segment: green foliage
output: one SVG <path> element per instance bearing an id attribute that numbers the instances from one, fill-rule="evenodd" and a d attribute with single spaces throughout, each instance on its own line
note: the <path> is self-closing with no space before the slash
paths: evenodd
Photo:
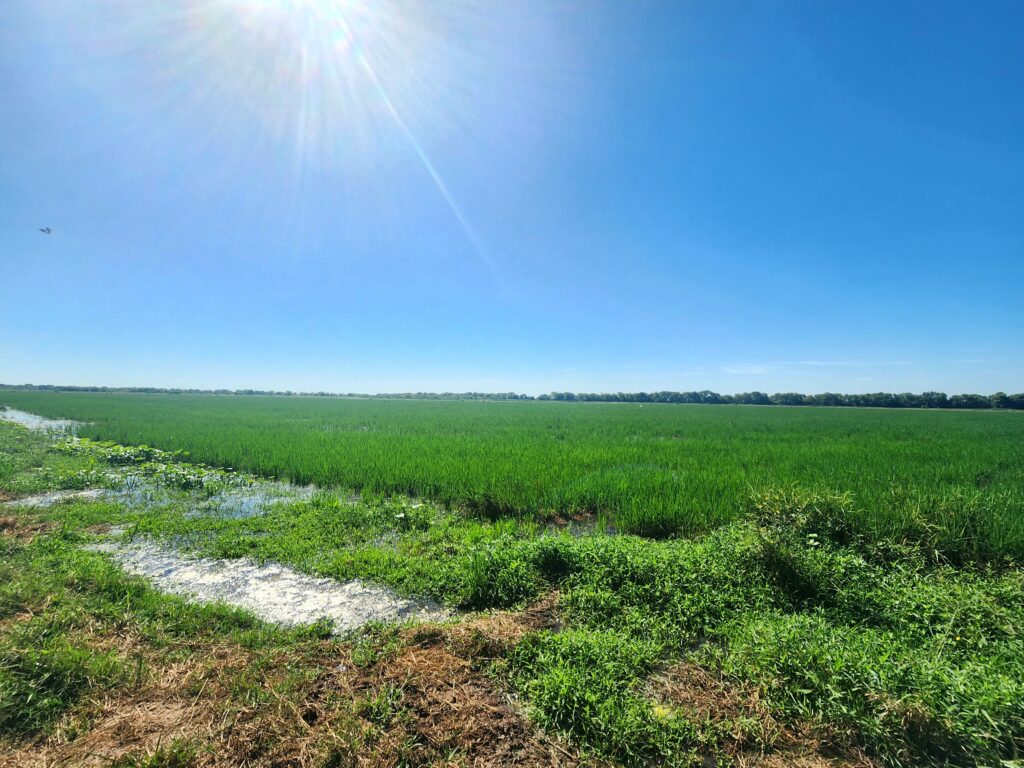
<path id="1" fill-rule="evenodd" d="M 657 646 L 613 632 L 574 631 L 531 636 L 518 646 L 512 657 L 513 678 L 528 699 L 538 720 L 546 727 L 599 750 L 602 754 L 632 765 L 686 765 L 693 762 L 694 750 L 701 740 L 698 729 L 686 720 L 659 717 L 651 702 L 645 698 L 639 684 L 650 672 L 658 657 Z"/>
<path id="2" fill-rule="evenodd" d="M 21 735 L 34 732 L 51 724 L 86 694 L 100 687 L 114 685 L 129 674 L 125 666 L 114 654 L 98 652 L 72 642 L 59 624 L 45 621 L 33 621 L 20 625 L 0 642 L 0 735 Z"/>
<path id="3" fill-rule="evenodd" d="M 395 656 L 401 648 L 401 638 L 396 628 L 392 625 L 372 623 L 365 626 L 352 643 L 351 657 L 354 664 L 363 669 L 368 669 Z"/>
<path id="4" fill-rule="evenodd" d="M 466 570 L 466 588 L 463 603 L 468 607 L 509 607 L 519 604 L 536 595 L 540 586 L 540 574 L 522 549 L 504 544 L 475 550 L 469 554 Z"/>
<path id="5" fill-rule="evenodd" d="M 45 436 L 22 429 L 8 426 L 0 430 L 0 485 L 8 489 L 28 470 L 41 464 L 45 459 L 49 442 Z"/>
<path id="6" fill-rule="evenodd" d="M 146 677 L 146 668 L 136 656 L 124 658 L 94 649 L 80 639 L 85 628 L 107 627 L 113 633 L 129 625 L 153 646 L 174 649 L 201 643 L 220 643 L 227 639 L 252 649 L 268 648 L 271 660 L 290 649 L 309 644 L 317 648 L 324 640 L 327 627 L 322 624 L 290 630 L 265 625 L 246 612 L 222 606 L 194 604 L 156 591 L 143 580 L 129 576 L 99 554 L 80 550 L 84 538 L 70 532 L 56 532 L 24 544 L 8 538 L 0 539 L 0 620 L 17 615 L 36 614 L 31 620 L 12 622 L 0 634 L 0 736 L 26 737 L 48 728 L 62 715 L 88 699 L 116 687 L 137 685 Z M 170 745 L 159 754 L 161 762 L 153 755 L 139 756 L 139 765 L 172 765 L 188 751 L 184 745 Z M 265 695 L 257 680 L 239 680 L 238 698 Z M 85 504 L 62 511 L 70 516 Z"/>
<path id="7" fill-rule="evenodd" d="M 86 436 L 185 452 L 198 462 L 329 487 L 349 488 L 373 496 L 403 494 L 422 496 L 471 510 L 487 520 L 523 514 L 539 519 L 583 513 L 606 515 L 619 530 L 654 537 L 707 531 L 742 514 L 751 498 L 773 488 L 801 487 L 811 494 L 842 497 L 853 531 L 892 541 L 913 541 L 961 559 L 1024 558 L 1024 417 L 1005 412 L 886 411 L 648 404 L 386 401 L 315 398 L 232 398 L 212 396 L 84 394 L 3 391 L 0 402 L 46 415 L 72 417 L 91 422 L 79 430 Z"/>
<path id="8" fill-rule="evenodd" d="M 919 763 L 994 764 L 1018 754 L 1024 745 L 1024 657 L 1019 639 L 991 644 L 982 650 L 963 648 L 961 636 L 943 636 L 930 642 L 915 642 L 897 631 L 835 625 L 820 614 L 744 616 L 722 630 L 727 643 L 708 647 L 705 660 L 720 664 L 726 674 L 761 685 L 777 708 L 796 716 L 823 720 L 839 727 L 853 742 L 865 745 L 891 765 Z"/>
<path id="9" fill-rule="evenodd" d="M 142 752 L 131 752 L 116 759 L 109 763 L 110 768 L 190 768 L 198 763 L 200 750 L 193 743 L 178 739 L 166 745 L 158 745 L 155 749 Z"/>
<path id="10" fill-rule="evenodd" d="M 357 712 L 372 723 L 382 728 L 387 728 L 401 711 L 405 692 L 399 686 L 384 685 L 377 691 L 369 695 L 358 703 Z"/>
<path id="11" fill-rule="evenodd" d="M 738 522 L 700 541 L 652 542 L 627 537 L 551 538 L 543 546 L 563 549 L 560 562 L 569 566 L 555 583 L 564 590 L 562 603 L 576 631 L 538 636 L 519 646 L 509 672 L 544 724 L 563 731 L 604 755 L 639 766 L 653 760 L 681 760 L 708 737 L 694 723 L 653 717 L 637 686 L 658 662 L 689 657 L 744 684 L 757 686 L 784 719 L 822 723 L 847 742 L 866 749 L 892 765 L 919 763 L 997 764 L 1018 754 L 1024 744 L 1024 649 L 1020 635 L 1024 604 L 1024 578 L 1018 570 L 989 574 L 930 564 L 914 556 L 873 564 L 854 548 L 809 542 L 801 530 L 790 541 L 768 538 L 759 527 Z M 527 541 L 513 557 L 536 563 L 539 544 Z"/>
<path id="12" fill-rule="evenodd" d="M 1022 521 L 1019 428 L 1011 415 L 850 412 L 739 411 L 712 418 L 699 409 L 665 408 L 655 418 L 599 405 L 601 415 L 536 403 L 541 411 L 482 412 L 495 404 L 437 404 L 433 411 L 325 410 L 315 401 L 227 410 L 241 425 L 232 433 L 227 416 L 200 400 L 189 420 L 207 414 L 212 424 L 195 439 L 231 453 L 208 461 L 234 466 L 259 456 L 330 477 L 334 460 L 364 461 L 358 440 L 316 454 L 309 446 L 351 417 L 376 418 L 393 433 L 381 443 L 365 443 L 378 483 L 355 502 L 326 491 L 245 519 L 195 517 L 183 501 L 202 489 L 173 484 L 182 502 L 135 515 L 104 504 L 71 503 L 44 514 L 60 528 L 26 546 L 6 538 L 0 546 L 0 619 L 48 605 L 38 643 L 2 638 L 1 682 L 12 732 L 42 728 L 91 691 L 120 679 L 117 662 L 90 654 L 70 640 L 83 617 L 113 625 L 129 619 L 152 636 L 166 639 L 228 633 L 250 645 L 313 642 L 329 631 L 326 625 L 286 633 L 268 628 L 241 611 L 195 606 L 158 594 L 93 553 L 81 552 L 85 527 L 103 519 L 132 519 L 134 533 L 162 537 L 202 554 L 279 561 L 318 575 L 371 578 L 409 594 L 428 594 L 467 608 L 515 607 L 556 589 L 566 628 L 527 635 L 501 667 L 538 722 L 602 756 L 629 765 L 683 765 L 715 751 L 718 731 L 679 708 L 660 706 L 649 694 L 647 679 L 665 665 L 687 660 L 759 694 L 784 724 L 813 724 L 837 743 L 861 747 L 888 765 L 997 765 L 1018 760 L 1024 749 L 1024 574 L 1019 567 Z M 13 429 L 0 429 L 0 445 L 10 451 L 0 482 L 66 482 L 65 475 L 108 465 L 105 448 L 86 443 L 55 461 L 32 437 L 11 443 Z M 550 531 L 542 522 L 548 514 L 572 509 L 608 512 L 617 526 L 659 537 L 679 529 L 703 532 L 686 539 Z M 402 643 L 395 627 L 371 626 L 351 640 L 351 659 L 362 669 L 389 661 Z M 382 729 L 401 715 L 401 689 L 385 689 L 359 706 Z M 478 498 L 478 518 L 390 495 L 399 488 L 449 500 Z M 192 465 L 155 454 L 114 451 L 116 466 L 172 465 L 190 477 Z M 175 439 L 184 434 L 132 407 L 122 422 Z M 269 702 L 251 669 L 236 682 L 239 701 Z M 246 421 L 259 412 L 283 444 L 253 438 Z M 407 443 L 426 451 L 414 477 L 397 464 Z M 481 455 L 498 462 L 488 466 L 469 451 L 475 431 L 496 442 Z M 286 423 L 284 415 L 319 419 L 308 432 Z M 47 649 L 49 667 L 28 654 Z M 120 454 L 139 456 L 135 464 L 117 464 Z M 750 482 L 730 486 L 736 471 Z M 734 452 L 724 457 L 716 440 Z"/>

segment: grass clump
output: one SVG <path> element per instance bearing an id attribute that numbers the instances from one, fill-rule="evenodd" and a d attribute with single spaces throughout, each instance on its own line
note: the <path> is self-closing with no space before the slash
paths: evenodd
<path id="1" fill-rule="evenodd" d="M 60 626 L 47 621 L 32 621 L 18 626 L 0 641 L 0 734 L 18 736 L 32 733 L 49 727 L 62 715 L 90 693 L 119 683 L 128 678 L 130 668 L 113 653 L 103 653 L 71 641 Z"/>
<path id="2" fill-rule="evenodd" d="M 1020 644 L 999 644 L 979 653 L 955 647 L 956 637 L 932 642 L 911 642 L 896 631 L 838 625 L 819 614 L 770 614 L 744 617 L 722 628 L 723 645 L 711 647 L 702 655 L 704 662 L 717 664 L 726 675 L 758 684 L 775 707 L 791 716 L 826 722 L 852 742 L 863 745 L 891 765 L 913 763 L 970 765 L 1014 758 L 1024 745 L 1024 683 Z"/>
<path id="3" fill-rule="evenodd" d="M 192 768 L 198 764 L 202 750 L 189 740 L 176 739 L 165 745 L 157 745 L 153 750 L 134 751 L 112 760 L 109 764 L 110 768 Z"/>
<path id="4" fill-rule="evenodd" d="M 539 722 L 545 727 L 598 750 L 602 755 L 634 765 L 686 765 L 691 763 L 701 739 L 697 726 L 685 720 L 665 716 L 643 695 L 642 682 L 650 673 L 661 654 L 657 645 L 622 633 L 591 630 L 575 630 L 556 634 L 548 633 L 529 637 L 517 647 L 511 659 L 512 679 L 529 701 Z"/>

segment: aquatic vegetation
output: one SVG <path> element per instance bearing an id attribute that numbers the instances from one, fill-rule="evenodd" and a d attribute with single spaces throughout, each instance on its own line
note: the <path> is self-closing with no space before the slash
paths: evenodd
<path id="1" fill-rule="evenodd" d="M 108 472 L 97 477 L 108 482 L 119 482 L 130 486 L 136 478 L 143 477 L 160 485 L 182 490 L 205 489 L 212 493 L 227 487 L 245 487 L 254 485 L 259 481 L 253 475 L 215 468 L 189 462 L 187 453 L 180 451 L 165 451 L 147 446 L 124 446 L 108 441 L 93 441 L 86 438 L 63 438 L 52 447 L 56 453 L 90 459 L 90 464 L 106 464 L 121 468 L 119 472 Z M 80 477 L 97 469 L 91 468 L 66 477 Z"/>

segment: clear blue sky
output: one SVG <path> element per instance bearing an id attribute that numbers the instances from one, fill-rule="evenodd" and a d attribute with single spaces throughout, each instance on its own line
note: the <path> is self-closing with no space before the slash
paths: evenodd
<path id="1" fill-rule="evenodd" d="M 343 390 L 348 391 L 466 390 L 543 392 L 552 390 L 1019 391 L 1024 388 L 1024 6 L 1019 2 L 483 2 L 455 0 L 419 4 L 370 0 L 51 0 L 12 0 L 0 8 L 0 382 Z"/>

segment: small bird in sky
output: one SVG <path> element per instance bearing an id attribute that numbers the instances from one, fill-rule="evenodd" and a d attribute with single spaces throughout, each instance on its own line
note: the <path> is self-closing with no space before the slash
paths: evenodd
<path id="1" fill-rule="evenodd" d="M 39 228 L 40 232 L 48 235 L 52 234 L 52 231 L 50 227 L 46 227 L 44 228 Z"/>

